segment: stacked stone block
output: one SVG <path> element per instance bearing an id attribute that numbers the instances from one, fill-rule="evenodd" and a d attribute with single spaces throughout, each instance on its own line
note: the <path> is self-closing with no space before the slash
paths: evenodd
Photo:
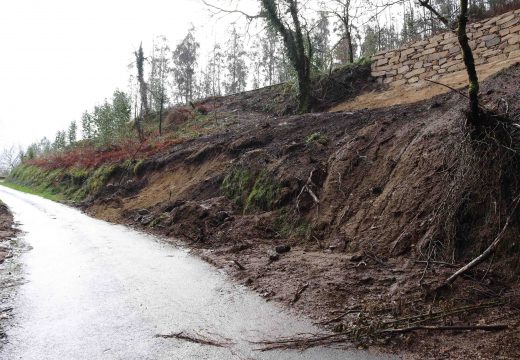
<path id="1" fill-rule="evenodd" d="M 452 32 L 446 32 L 421 41 L 415 42 L 398 49 L 380 52 L 373 56 L 372 75 L 382 83 L 395 85 L 412 84 L 424 79 L 436 80 L 447 74 L 459 71 L 464 69 L 461 51 L 456 34 Z M 471 47 L 474 53 L 476 66 L 511 59 L 520 59 L 520 9 L 480 22 L 469 24 L 467 29 Z"/>

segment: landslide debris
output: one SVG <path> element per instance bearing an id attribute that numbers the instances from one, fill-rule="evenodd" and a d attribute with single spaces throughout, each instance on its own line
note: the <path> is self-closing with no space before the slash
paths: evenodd
<path id="1" fill-rule="evenodd" d="M 509 213 L 511 202 L 520 189 L 518 156 L 490 131 L 489 137 L 474 137 L 465 127 L 462 112 L 466 105 L 458 94 L 446 94 L 418 103 L 371 110 L 286 116 L 273 116 L 254 109 L 247 95 L 206 101 L 203 105 L 214 110 L 206 115 L 221 119 L 220 127 L 199 137 L 178 143 L 147 158 L 117 165 L 94 176 L 92 171 L 72 189 L 86 192 L 82 206 L 92 215 L 112 221 L 130 224 L 185 241 L 207 260 L 228 270 L 267 299 L 281 302 L 340 332 L 348 328 L 373 328 L 384 321 L 395 321 L 432 313 L 441 314 L 426 324 L 507 324 L 508 330 L 495 333 L 471 332 L 451 332 L 433 335 L 413 332 L 384 338 L 377 345 L 436 358 L 514 358 L 519 356 L 520 340 L 515 334 L 518 328 L 519 216 L 515 215 L 502 246 L 491 260 L 459 281 L 446 293 L 432 295 L 432 290 L 458 267 L 483 251 L 497 234 Z M 482 83 L 483 103 L 500 111 L 506 105 L 511 119 L 520 114 L 520 65 L 515 65 Z M 14 172 L 11 180 L 28 184 L 35 173 L 70 189 L 66 169 L 53 178 L 48 170 L 27 165 Z M 290 246 L 290 251 L 279 254 L 274 250 L 281 244 Z M 490 301 L 498 301 L 500 306 L 482 306 Z M 452 312 L 468 305 L 472 311 Z M 234 112 L 235 100 L 242 107 Z"/>

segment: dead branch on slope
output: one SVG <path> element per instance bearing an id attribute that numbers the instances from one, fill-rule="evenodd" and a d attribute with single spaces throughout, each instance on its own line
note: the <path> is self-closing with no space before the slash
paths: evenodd
<path id="1" fill-rule="evenodd" d="M 304 350 L 313 347 L 355 342 L 360 342 L 384 338 L 398 334 L 416 331 L 498 331 L 507 329 L 509 325 L 503 324 L 488 324 L 484 325 L 476 324 L 464 324 L 446 325 L 445 320 L 450 318 L 451 316 L 474 312 L 495 307 L 502 306 L 505 302 L 497 301 L 475 305 L 470 305 L 454 308 L 436 311 L 400 318 L 393 320 L 380 321 L 377 319 L 366 317 L 362 320 L 361 325 L 350 324 L 346 330 L 337 333 L 327 334 L 304 334 L 292 337 L 288 337 L 271 340 L 256 341 L 250 343 L 260 346 L 257 350 L 264 351 L 286 349 L 293 349 Z M 358 310 L 343 314 L 338 320 L 348 313 L 359 313 L 363 316 L 363 312 Z"/>

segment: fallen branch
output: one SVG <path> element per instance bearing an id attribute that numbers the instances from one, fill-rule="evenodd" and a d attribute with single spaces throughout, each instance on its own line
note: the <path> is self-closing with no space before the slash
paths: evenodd
<path id="1" fill-rule="evenodd" d="M 430 79 L 424 79 L 425 81 L 433 83 L 437 85 L 443 86 L 460 95 L 466 98 L 467 99 L 469 99 L 469 96 L 461 91 L 450 86 Z"/>
<path id="2" fill-rule="evenodd" d="M 459 266 L 447 262 L 431 260 L 415 260 L 415 263 L 425 264 L 430 265 L 428 264 L 433 264 L 442 265 L 448 267 L 454 268 L 458 268 Z"/>
<path id="3" fill-rule="evenodd" d="M 233 263 L 242 271 L 246 270 L 246 269 L 239 261 L 235 260 L 233 260 Z"/>
<path id="4" fill-rule="evenodd" d="M 252 344 L 261 345 L 262 347 L 256 350 L 263 351 L 267 351 L 281 349 L 300 349 L 304 350 L 313 347 L 328 345 L 345 341 L 346 339 L 343 334 L 329 334 L 325 335 L 321 334 L 316 335 L 302 336 L 290 338 L 284 338 L 276 340 L 270 341 L 263 341 L 251 342 Z"/>
<path id="5" fill-rule="evenodd" d="M 307 284 L 303 285 L 296 293 L 291 303 L 291 304 L 295 304 L 300 298 L 302 294 L 309 286 L 308 282 Z"/>
<path id="6" fill-rule="evenodd" d="M 450 86 L 430 79 L 424 79 L 425 81 L 433 83 L 438 85 L 443 86 L 460 95 L 464 97 L 469 100 L 469 96 L 461 91 Z M 482 110 L 486 112 L 490 112 L 490 109 L 488 109 L 485 107 L 481 105 L 479 105 L 479 108 Z"/>
<path id="7" fill-rule="evenodd" d="M 497 325 L 479 325 L 457 326 L 413 326 L 405 328 L 387 329 L 383 330 L 378 333 L 383 334 L 392 334 L 412 332 L 417 330 L 438 331 L 476 331 L 480 330 L 485 331 L 498 331 L 507 329 L 509 325 L 499 324 Z"/>
<path id="8" fill-rule="evenodd" d="M 496 249 L 501 242 L 515 212 L 517 208 L 520 201 L 520 195 L 514 200 L 512 209 L 502 229 L 495 239 L 491 244 L 484 252 L 469 263 L 461 268 L 448 278 L 438 289 L 444 288 L 450 285 L 459 277 L 475 267 L 487 259 Z"/>
<path id="9" fill-rule="evenodd" d="M 320 204 L 319 198 L 316 195 L 312 190 L 312 187 L 316 187 L 316 186 L 312 180 L 313 173 L 317 169 L 313 169 L 310 174 L 305 184 L 302 188 L 296 199 L 296 208 L 299 212 L 299 209 L 300 197 L 306 192 L 310 195 L 316 205 L 319 206 Z"/>
<path id="10" fill-rule="evenodd" d="M 360 326 L 352 325 L 344 331 L 340 333 L 326 334 L 314 334 L 300 335 L 293 337 L 270 340 L 259 341 L 250 343 L 264 346 L 256 350 L 265 351 L 280 349 L 297 349 L 304 350 L 309 348 L 362 340 L 371 339 L 419 330 L 430 331 L 475 331 L 479 330 L 486 331 L 497 331 L 507 329 L 507 325 L 500 324 L 494 325 L 457 325 L 453 326 L 435 325 L 432 322 L 441 320 L 453 315 L 488 308 L 500 306 L 504 302 L 492 302 L 478 305 L 469 305 L 447 310 L 432 312 L 406 317 L 384 322 L 379 322 L 375 318 L 371 323 Z M 361 312 L 361 310 L 351 309 L 345 313 L 322 324 L 326 324 L 332 322 L 341 320 L 347 314 L 353 312 Z M 424 324 L 428 322 L 431 324 Z"/>
<path id="11" fill-rule="evenodd" d="M 353 310 L 349 310 L 338 316 L 328 320 L 326 320 L 315 324 L 323 325 L 327 325 L 332 323 L 337 322 L 341 320 L 346 316 L 353 313 L 359 313 L 363 310 L 359 309 L 351 309 Z"/>
<path id="12" fill-rule="evenodd" d="M 185 334 L 183 331 L 178 333 L 166 334 L 158 334 L 154 336 L 157 337 L 167 339 L 175 338 L 176 339 L 185 341 L 209 346 L 220 347 L 226 347 L 230 345 L 229 340 L 221 342 L 199 335 L 195 334 L 196 335 Z"/>

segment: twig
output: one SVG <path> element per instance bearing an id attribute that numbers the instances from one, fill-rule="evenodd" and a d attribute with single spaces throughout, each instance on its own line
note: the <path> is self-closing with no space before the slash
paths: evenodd
<path id="1" fill-rule="evenodd" d="M 359 309 L 351 309 L 353 310 L 349 310 L 338 316 L 334 318 L 317 323 L 317 324 L 322 325 L 326 325 L 339 321 L 345 317 L 346 316 L 353 313 L 359 313 L 363 310 Z"/>
<path id="2" fill-rule="evenodd" d="M 370 259 L 374 261 L 380 265 L 384 267 L 387 267 L 388 265 L 372 253 L 370 252 L 365 252 L 364 254 Z"/>
<path id="3" fill-rule="evenodd" d="M 315 203 L 315 204 L 319 206 L 320 202 L 318 198 L 311 188 L 313 186 L 317 186 L 313 183 L 312 178 L 313 174 L 316 169 L 313 169 L 310 174 L 305 184 L 302 188 L 299 194 L 296 199 L 296 208 L 299 212 L 299 208 L 300 198 L 304 192 L 307 192 L 311 197 Z"/>
<path id="4" fill-rule="evenodd" d="M 469 96 L 461 91 L 450 86 L 430 79 L 423 79 L 426 81 L 439 85 L 443 86 L 455 92 L 469 100 Z"/>
<path id="5" fill-rule="evenodd" d="M 438 85 L 443 86 L 453 91 L 469 100 L 469 96 L 458 90 L 450 86 L 430 79 L 424 79 L 424 80 Z M 479 104 L 479 108 L 484 111 L 487 112 L 491 112 L 491 110 L 482 105 Z"/>
<path id="6" fill-rule="evenodd" d="M 496 325 L 479 325 L 457 326 L 424 326 L 422 325 L 403 328 L 387 329 L 379 331 L 379 334 L 388 334 L 405 333 L 414 331 L 418 330 L 437 331 L 458 331 L 456 330 L 475 331 L 479 330 L 488 331 L 496 331 L 508 329 L 508 325 L 502 324 Z"/>
<path id="7" fill-rule="evenodd" d="M 236 260 L 233 260 L 233 262 L 239 269 L 243 271 L 243 270 L 247 270 L 246 269 L 241 263 Z"/>
<path id="8" fill-rule="evenodd" d="M 293 301 L 292 299 L 291 304 L 295 304 L 300 298 L 302 294 L 309 286 L 308 282 L 307 284 L 303 285 L 296 293 L 294 296 Z"/>
<path id="9" fill-rule="evenodd" d="M 416 260 L 415 263 L 432 264 L 442 265 L 445 266 L 453 268 L 458 268 L 459 266 L 447 262 L 431 260 Z"/>
<path id="10" fill-rule="evenodd" d="M 158 334 L 154 336 L 166 339 L 174 338 L 179 340 L 183 340 L 189 342 L 205 345 L 217 347 L 225 347 L 231 345 L 228 343 L 221 342 L 197 335 L 192 335 L 186 334 L 182 331 L 178 333 L 166 334 Z"/>

